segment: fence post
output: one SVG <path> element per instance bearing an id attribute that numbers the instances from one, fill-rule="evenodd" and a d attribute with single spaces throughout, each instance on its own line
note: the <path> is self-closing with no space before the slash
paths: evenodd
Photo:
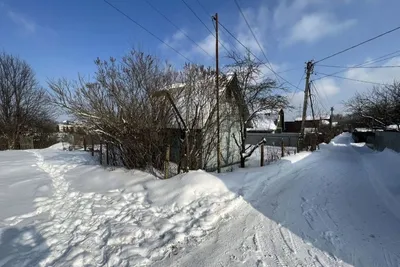
<path id="1" fill-rule="evenodd" d="M 284 142 L 282 137 L 281 142 L 281 156 L 283 159 L 284 155 Z"/>
<path id="2" fill-rule="evenodd" d="M 100 139 L 100 155 L 99 157 L 100 163 L 101 166 L 103 162 L 102 155 L 102 142 Z"/>
<path id="3" fill-rule="evenodd" d="M 168 178 L 169 172 L 168 174 L 169 169 L 170 153 L 170 145 L 167 145 L 166 151 L 166 155 L 164 165 L 164 179 L 168 179 Z"/>
<path id="4" fill-rule="evenodd" d="M 107 167 L 109 164 L 109 152 L 110 154 L 109 148 L 109 144 L 107 141 L 106 146 L 106 161 Z"/>
<path id="5" fill-rule="evenodd" d="M 92 152 L 91 153 L 93 158 L 94 154 L 94 143 L 93 136 L 91 136 L 91 140 Z"/>
<path id="6" fill-rule="evenodd" d="M 264 145 L 263 142 L 260 146 L 261 153 L 259 154 L 261 154 L 260 165 L 261 167 L 264 166 Z"/>

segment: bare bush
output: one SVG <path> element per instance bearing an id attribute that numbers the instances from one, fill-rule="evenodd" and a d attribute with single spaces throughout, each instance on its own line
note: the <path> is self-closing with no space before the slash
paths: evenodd
<path id="1" fill-rule="evenodd" d="M 370 90 L 364 93 L 356 93 L 355 96 L 345 103 L 346 106 L 351 113 L 359 118 L 364 120 L 367 123 L 372 126 L 380 128 L 385 128 L 390 125 L 397 125 L 397 129 L 400 130 L 400 83 L 395 82 L 392 84 L 378 87 L 374 87 Z"/>
<path id="2" fill-rule="evenodd" d="M 118 147 L 122 161 L 126 167 L 144 169 L 153 167 L 161 169 L 163 162 L 164 133 L 163 131 L 174 117 L 173 108 L 162 99 L 153 96 L 155 92 L 161 89 L 170 87 L 177 75 L 170 65 L 163 65 L 153 57 L 137 51 L 133 51 L 118 62 L 113 58 L 107 61 L 96 59 L 97 70 L 94 80 L 87 81 L 81 77 L 75 82 L 70 82 L 65 79 L 56 80 L 48 83 L 52 91 L 53 102 L 84 123 L 88 131 L 93 134 L 97 134 L 103 139 Z"/>

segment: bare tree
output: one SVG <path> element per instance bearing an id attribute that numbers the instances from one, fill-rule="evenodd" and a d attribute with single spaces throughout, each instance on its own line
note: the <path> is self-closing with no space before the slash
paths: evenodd
<path id="1" fill-rule="evenodd" d="M 251 127 L 254 120 L 265 110 L 277 110 L 288 106 L 288 99 L 282 94 L 286 90 L 281 87 L 283 86 L 278 86 L 276 81 L 270 78 L 261 76 L 262 74 L 261 68 L 263 63 L 254 59 L 248 54 L 240 58 L 237 54 L 233 54 L 229 57 L 234 60 L 234 63 L 228 67 L 229 71 L 235 73 L 237 83 L 236 90 L 232 90 L 232 94 L 236 95 L 235 99 L 238 103 L 237 117 L 239 121 L 240 129 L 239 134 L 232 134 L 236 144 L 240 149 L 240 166 L 245 168 L 245 160 L 252 155 L 252 154 L 263 141 L 261 139 L 259 144 L 254 146 L 246 145 L 247 129 Z"/>
<path id="2" fill-rule="evenodd" d="M 397 129 L 400 130 L 400 83 L 394 81 L 393 84 L 378 87 L 377 86 L 366 92 L 362 93 L 357 93 L 349 100 L 345 102 L 347 109 L 354 115 L 367 122 L 373 126 L 385 129 L 388 125 L 397 125 Z"/>
<path id="3" fill-rule="evenodd" d="M 173 108 L 162 99 L 154 97 L 154 93 L 159 90 L 170 87 L 177 75 L 170 65 L 161 64 L 158 60 L 153 57 L 137 51 L 132 51 L 119 63 L 113 58 L 107 61 L 96 60 L 97 70 L 94 80 L 88 81 L 80 77 L 78 81 L 70 82 L 64 79 L 49 82 L 53 97 L 53 102 L 86 124 L 87 129 L 92 133 L 99 135 L 103 139 L 112 143 L 118 148 L 121 159 L 125 166 L 129 168 L 144 168 L 155 167 L 161 169 L 164 155 L 161 151 L 164 144 L 163 139 L 165 135 L 163 131 L 174 117 Z"/>
<path id="4" fill-rule="evenodd" d="M 37 131 L 41 126 L 47 124 L 53 119 L 52 114 L 52 108 L 49 104 L 49 100 L 47 92 L 39 86 L 32 68 L 24 61 L 17 57 L 4 53 L 0 53 L 0 135 L 6 138 L 8 143 L 8 148 L 12 149 L 19 148 L 19 141 L 21 136 L 26 135 L 30 135 Z"/>

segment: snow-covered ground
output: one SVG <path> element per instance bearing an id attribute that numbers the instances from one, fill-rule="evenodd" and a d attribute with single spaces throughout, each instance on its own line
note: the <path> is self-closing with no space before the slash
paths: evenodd
<path id="1" fill-rule="evenodd" d="M 166 180 L 159 180 L 141 171 L 107 170 L 96 165 L 89 153 L 81 151 L 62 151 L 58 145 L 44 150 L 12 151 L 0 151 L 0 266 L 372 266 L 400 266 L 400 155 L 388 150 L 378 153 L 360 144 L 351 144 L 351 134 L 343 134 L 314 153 L 299 153 L 262 168 L 242 169 L 218 175 L 196 171 Z"/>

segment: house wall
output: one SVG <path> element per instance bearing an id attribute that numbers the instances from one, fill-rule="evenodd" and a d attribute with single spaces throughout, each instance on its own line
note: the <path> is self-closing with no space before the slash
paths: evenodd
<path id="1" fill-rule="evenodd" d="M 234 140 L 232 135 L 235 135 L 239 140 L 240 126 L 235 115 L 235 111 L 233 107 L 228 103 L 223 103 L 220 108 L 221 112 L 220 144 L 221 160 L 221 167 L 230 165 L 236 163 L 240 161 L 240 149 L 236 144 Z M 203 167 L 208 171 L 215 171 L 217 168 L 217 147 L 215 142 L 215 145 L 211 152 L 207 155 L 204 155 L 204 163 L 207 164 Z M 206 134 L 205 138 L 215 138 L 216 133 L 216 129 L 212 129 L 211 132 Z"/>

